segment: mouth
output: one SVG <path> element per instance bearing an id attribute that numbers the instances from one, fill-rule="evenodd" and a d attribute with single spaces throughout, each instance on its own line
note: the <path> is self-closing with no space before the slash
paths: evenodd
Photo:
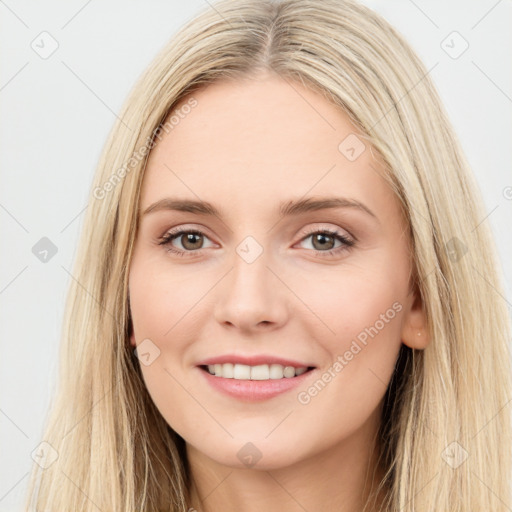
<path id="1" fill-rule="evenodd" d="M 241 402 L 262 402 L 281 395 L 289 395 L 293 389 L 302 386 L 306 386 L 308 382 L 316 372 L 317 368 L 312 366 L 302 367 L 285 366 L 275 363 L 252 366 L 234 363 L 223 363 L 210 365 L 198 365 L 197 368 L 200 374 L 204 376 L 205 383 L 213 390 Z"/>
<path id="2" fill-rule="evenodd" d="M 225 363 L 221 364 L 199 365 L 200 369 L 212 376 L 219 378 L 246 381 L 273 381 L 294 379 L 315 369 L 313 366 L 303 366 L 297 367 L 278 364 L 263 364 L 251 366 L 243 364 Z"/>

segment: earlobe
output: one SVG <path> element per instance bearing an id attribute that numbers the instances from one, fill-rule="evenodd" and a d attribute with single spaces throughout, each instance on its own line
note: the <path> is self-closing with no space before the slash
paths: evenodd
<path id="1" fill-rule="evenodd" d="M 429 342 L 429 335 L 425 331 L 419 330 L 415 333 L 411 333 L 406 336 L 404 335 L 402 336 L 402 340 L 404 344 L 412 348 L 419 350 L 423 350 L 428 346 Z"/>
<path id="2" fill-rule="evenodd" d="M 404 317 L 401 338 L 404 344 L 415 349 L 422 350 L 426 348 L 430 341 L 430 336 L 426 320 L 426 316 L 420 295 L 416 290 L 414 301 L 408 312 L 407 311 Z"/>

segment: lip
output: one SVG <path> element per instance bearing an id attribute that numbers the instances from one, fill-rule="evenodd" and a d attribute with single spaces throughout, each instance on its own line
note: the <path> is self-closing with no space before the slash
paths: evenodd
<path id="1" fill-rule="evenodd" d="M 242 364 L 250 366 L 255 366 L 265 364 L 280 364 L 283 366 L 292 366 L 296 368 L 305 367 L 315 367 L 315 365 L 308 362 L 304 362 L 283 358 L 278 356 L 261 354 L 252 356 L 246 355 L 226 354 L 203 360 L 196 365 L 199 366 L 204 366 L 216 364 L 232 363 L 233 364 Z"/>
<path id="2" fill-rule="evenodd" d="M 311 369 L 301 375 L 289 378 L 262 380 L 249 380 L 217 377 L 211 374 L 204 368 L 197 366 L 198 371 L 212 388 L 227 396 L 246 402 L 260 402 L 277 396 L 293 389 L 302 384 L 315 372 L 316 368 Z"/>

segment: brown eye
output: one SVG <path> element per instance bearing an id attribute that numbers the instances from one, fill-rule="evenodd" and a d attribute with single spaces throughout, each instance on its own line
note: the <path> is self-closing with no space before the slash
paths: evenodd
<path id="1" fill-rule="evenodd" d="M 311 235 L 314 248 L 318 250 L 326 249 L 330 249 L 334 248 L 335 240 L 334 236 L 320 232 L 313 235 Z"/>
<path id="2" fill-rule="evenodd" d="M 312 249 L 316 256 L 325 257 L 334 256 L 348 250 L 355 245 L 355 241 L 348 237 L 335 231 L 328 229 L 317 229 L 309 232 L 301 241 L 302 243 L 311 238 Z M 335 245 L 337 241 L 341 243 L 336 247 Z"/>
<path id="3" fill-rule="evenodd" d="M 184 248 L 190 250 L 201 249 L 203 240 L 199 239 L 203 235 L 195 233 L 188 233 L 178 236 Z"/>
<path id="4" fill-rule="evenodd" d="M 160 240 L 159 245 L 167 246 L 168 251 L 182 256 L 185 255 L 196 255 L 194 254 L 204 248 L 204 239 L 207 238 L 202 232 L 194 229 L 179 229 L 166 233 Z M 181 246 L 176 247 L 173 243 L 177 240 Z"/>

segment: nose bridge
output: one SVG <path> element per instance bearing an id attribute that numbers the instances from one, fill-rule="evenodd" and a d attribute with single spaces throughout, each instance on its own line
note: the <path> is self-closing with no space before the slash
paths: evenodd
<path id="1" fill-rule="evenodd" d="M 286 315 L 286 299 L 275 275 L 270 269 L 272 259 L 269 251 L 265 250 L 262 243 L 251 236 L 247 236 L 236 246 L 231 263 L 232 268 L 221 289 L 216 306 L 216 317 L 218 321 L 223 323 L 228 322 L 237 326 L 247 328 L 254 327 L 262 322 L 271 323 L 281 323 Z"/>
<path id="2" fill-rule="evenodd" d="M 249 236 L 240 243 L 235 250 L 236 254 L 233 259 L 232 284 L 237 288 L 241 287 L 243 291 L 248 291 L 252 289 L 253 295 L 267 292 L 269 288 L 269 278 L 271 273 L 268 268 L 270 251 L 264 249 L 262 245 L 251 236 Z"/>

